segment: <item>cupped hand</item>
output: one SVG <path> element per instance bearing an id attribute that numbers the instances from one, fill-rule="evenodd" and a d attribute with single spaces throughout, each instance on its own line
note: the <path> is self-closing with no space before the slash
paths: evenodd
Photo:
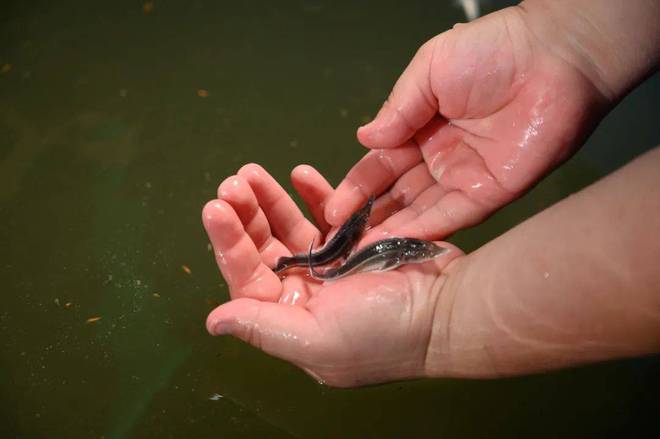
<path id="1" fill-rule="evenodd" d="M 535 34 L 523 7 L 513 7 L 489 15 L 469 24 L 459 25 L 435 37 L 421 47 L 397 82 L 391 94 L 374 120 L 358 130 L 359 141 L 372 150 L 351 169 L 325 205 L 325 218 L 332 226 L 340 224 L 373 193 L 380 195 L 374 207 L 373 219 L 376 226 L 369 233 L 369 241 L 391 234 L 428 239 L 440 239 L 459 229 L 479 223 L 494 211 L 522 194 L 540 178 L 568 157 L 591 130 L 608 105 L 608 92 L 590 80 L 588 60 Z"/>
<path id="2" fill-rule="evenodd" d="M 289 270 L 281 279 L 271 269 L 279 257 L 307 251 L 312 238 L 317 242 L 331 230 L 323 220 L 323 206 L 334 190 L 312 167 L 300 166 L 292 172 L 292 182 L 319 225 L 318 227 L 307 220 L 283 188 L 261 166 L 245 165 L 235 176 L 227 178 L 218 188 L 218 198 L 207 203 L 203 210 L 203 222 L 213 246 L 218 264 L 229 288 L 231 300 L 212 311 L 207 320 L 208 331 L 214 335 L 231 334 L 267 352 L 297 365 L 320 381 L 336 386 L 351 386 L 397 379 L 424 376 L 426 353 L 437 301 L 443 284 L 442 269 L 461 252 L 445 242 L 453 250 L 425 264 L 408 265 L 392 271 L 357 274 L 329 283 L 321 283 L 309 277 L 304 269 Z"/>

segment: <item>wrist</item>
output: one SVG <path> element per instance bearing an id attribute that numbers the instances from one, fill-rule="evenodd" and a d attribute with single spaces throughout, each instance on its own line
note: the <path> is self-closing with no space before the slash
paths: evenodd
<path id="1" fill-rule="evenodd" d="M 463 312 L 465 303 L 461 296 L 461 292 L 470 291 L 469 284 L 470 255 L 456 258 L 443 270 L 443 274 L 437 282 L 438 298 L 435 302 L 431 331 L 428 342 L 424 366 L 424 375 L 429 378 L 440 377 L 491 377 L 497 375 L 497 371 L 492 361 L 487 358 L 488 348 L 477 334 L 471 331 L 463 330 L 466 317 Z"/>
<path id="2" fill-rule="evenodd" d="M 660 61 L 660 28 L 656 25 L 660 20 L 660 3 L 655 0 L 634 0 L 627 2 L 616 0 L 593 1 L 589 0 L 525 0 L 519 5 L 523 18 L 531 33 L 544 46 L 579 70 L 610 103 L 614 104 L 624 96 L 628 91 L 656 70 Z"/>

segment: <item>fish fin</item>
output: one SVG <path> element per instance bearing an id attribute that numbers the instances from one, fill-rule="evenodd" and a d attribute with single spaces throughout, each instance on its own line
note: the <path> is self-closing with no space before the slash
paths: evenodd
<path id="1" fill-rule="evenodd" d="M 308 251 L 307 258 L 309 274 L 312 278 L 322 280 L 321 275 L 321 273 L 316 272 L 313 267 L 311 259 L 312 255 L 312 251 L 314 243 L 315 238 L 313 238 L 310 244 Z"/>
<path id="2" fill-rule="evenodd" d="M 364 216 L 364 226 L 366 227 L 368 223 L 369 218 L 371 214 L 372 209 L 375 199 L 375 195 L 373 194 L 371 195 L 370 195 L 365 205 L 361 210 Z"/>
<path id="3" fill-rule="evenodd" d="M 373 194 L 371 194 L 368 199 L 366 205 L 368 212 L 370 212 L 374 203 L 375 199 L 375 195 Z"/>
<path id="4" fill-rule="evenodd" d="M 368 198 L 367 202 L 352 215 L 352 223 L 357 221 L 367 223 L 370 216 L 374 201 L 375 201 L 375 197 L 372 193 Z"/>
<path id="5" fill-rule="evenodd" d="M 387 271 L 392 270 L 398 268 L 401 264 L 402 259 L 399 257 L 395 257 L 386 261 L 380 269 L 379 271 Z"/>

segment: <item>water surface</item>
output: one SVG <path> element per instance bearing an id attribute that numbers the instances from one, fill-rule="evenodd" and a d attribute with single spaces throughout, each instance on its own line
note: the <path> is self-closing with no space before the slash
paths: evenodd
<path id="1" fill-rule="evenodd" d="M 320 168 L 334 184 L 365 151 L 355 141 L 354 128 L 373 115 L 419 44 L 464 17 L 450 2 L 430 1 L 338 5 L 334 2 L 233 2 L 203 1 L 146 3 L 131 1 L 4 2 L 0 18 L 0 73 L 0 282 L 3 291 L 0 309 L 0 429 L 3 437 L 369 437 L 432 436 L 436 437 L 601 436 L 607 432 L 634 434 L 645 427 L 659 428 L 652 408 L 660 403 L 660 363 L 657 358 L 616 362 L 545 375 L 493 381 L 431 380 L 389 384 L 356 390 L 335 390 L 317 384 L 299 370 L 230 338 L 212 338 L 204 330 L 205 314 L 228 297 L 201 226 L 200 211 L 221 180 L 249 161 L 261 163 L 288 187 L 288 172 L 302 161 Z M 588 184 L 660 141 L 657 122 L 660 106 L 660 82 L 656 76 L 627 99 L 604 122 L 577 156 L 524 197 L 483 225 L 456 235 L 454 241 L 470 251 L 536 212 Z"/>

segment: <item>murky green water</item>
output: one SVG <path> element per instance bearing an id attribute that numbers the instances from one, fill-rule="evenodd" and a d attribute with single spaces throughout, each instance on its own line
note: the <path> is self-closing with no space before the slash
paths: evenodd
<path id="1" fill-rule="evenodd" d="M 229 338 L 211 338 L 203 328 L 207 312 L 228 297 L 200 223 L 200 208 L 213 194 L 218 183 L 245 162 L 258 161 L 284 183 L 291 168 L 302 161 L 315 165 L 335 183 L 363 152 L 354 138 L 354 128 L 375 111 L 420 43 L 462 19 L 460 10 L 443 1 L 338 5 L 332 2 L 161 1 L 147 14 L 141 1 L 86 2 L 4 1 L 0 13 L 0 122 L 0 430 L 1 437 L 388 437 L 432 435 L 436 437 L 595 436 L 660 428 L 653 407 L 660 403 L 660 360 L 656 358 L 611 363 L 552 374 L 495 381 L 432 380 L 391 384 L 356 390 L 337 390 L 319 386 L 296 368 Z M 659 142 L 660 79 L 655 77 L 625 101 L 601 126 L 582 152 L 528 195 L 480 227 L 458 234 L 453 240 L 469 251 Z"/>

